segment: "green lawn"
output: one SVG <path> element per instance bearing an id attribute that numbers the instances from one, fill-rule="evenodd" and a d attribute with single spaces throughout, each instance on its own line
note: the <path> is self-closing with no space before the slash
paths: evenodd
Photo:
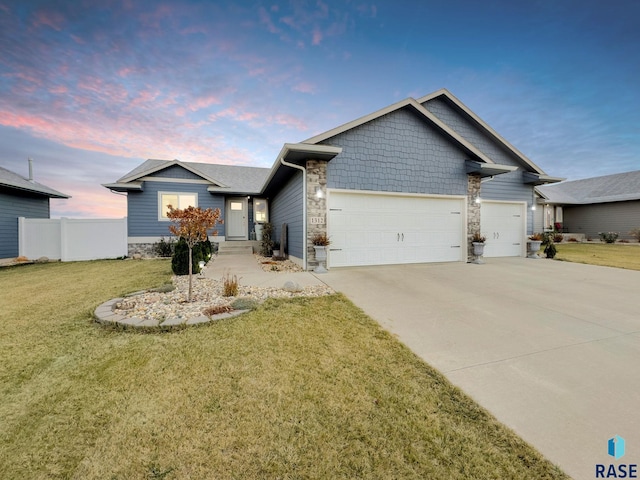
<path id="1" fill-rule="evenodd" d="M 640 245 L 636 244 L 619 244 L 575 243 L 563 243 L 561 244 L 556 244 L 557 250 L 556 259 L 560 260 L 597 265 L 615 267 L 636 270 L 640 270 Z"/>
<path id="2" fill-rule="evenodd" d="M 67 478 L 90 479 L 196 479 L 347 478 L 452 479 L 558 479 L 567 477 L 391 336 L 341 295 L 322 298 L 270 301 L 249 314 L 200 327 L 168 333 L 138 333 L 105 328 L 91 322 L 92 310 L 101 302 L 124 293 L 167 283 L 170 265 L 165 261 L 103 261 L 29 266 L 0 269 L 1 332 L 0 341 L 0 470 L 2 478 L 21 479 Z"/>

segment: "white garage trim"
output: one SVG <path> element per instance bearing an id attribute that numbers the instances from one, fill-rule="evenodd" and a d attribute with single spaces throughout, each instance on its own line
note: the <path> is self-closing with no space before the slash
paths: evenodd
<path id="1" fill-rule="evenodd" d="M 488 200 L 483 199 L 481 205 L 481 234 L 487 238 L 484 250 L 484 257 L 526 256 L 526 246 L 527 206 L 526 202 L 515 202 Z"/>
<path id="2" fill-rule="evenodd" d="M 460 261 L 467 261 L 466 231 L 467 225 L 466 196 L 430 195 L 372 191 L 327 189 L 327 230 L 332 242 L 329 248 L 328 267 Z"/>

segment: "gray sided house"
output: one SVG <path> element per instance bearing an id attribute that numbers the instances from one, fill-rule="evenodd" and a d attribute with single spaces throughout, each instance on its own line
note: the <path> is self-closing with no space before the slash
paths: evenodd
<path id="1" fill-rule="evenodd" d="M 51 188 L 36 182 L 31 178 L 27 178 L 0 167 L 0 258 L 13 258 L 19 255 L 18 217 L 48 219 L 50 215 L 50 198 L 66 199 L 70 197 Z"/>
<path id="2" fill-rule="evenodd" d="M 443 89 L 419 99 L 410 98 L 299 143 L 284 145 L 271 169 L 149 160 L 107 188 L 128 192 L 129 224 L 129 243 L 134 244 L 148 243 L 167 233 L 167 223 L 161 219 L 164 200 L 163 194 L 205 207 L 216 206 L 224 210 L 225 225 L 220 231 L 221 240 L 230 241 L 248 238 L 257 220 L 254 209 L 259 205 L 262 219 L 271 221 L 279 237 L 281 225 L 288 224 L 288 256 L 307 269 L 317 265 L 311 240 L 319 232 L 330 236 L 328 267 L 452 261 L 467 261 L 470 257 L 472 234 L 481 232 L 487 239 L 485 257 L 526 256 L 526 235 L 533 231 L 534 186 L 561 180 L 549 176 L 499 135 L 449 92 Z"/>
<path id="3" fill-rule="evenodd" d="M 536 223 L 543 229 L 552 228 L 555 223 L 560 223 L 564 232 L 581 234 L 588 238 L 597 239 L 599 232 L 618 232 L 620 239 L 630 240 L 635 239 L 629 233 L 632 229 L 640 227 L 640 171 L 629 172 L 560 183 L 538 187 L 536 191 L 541 205 L 539 217 Z"/>

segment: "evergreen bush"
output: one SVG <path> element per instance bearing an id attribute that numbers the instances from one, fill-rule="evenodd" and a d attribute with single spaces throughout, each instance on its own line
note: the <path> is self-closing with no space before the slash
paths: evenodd
<path id="1" fill-rule="evenodd" d="M 186 242 L 182 237 L 177 243 L 176 243 L 172 260 L 172 270 L 175 275 L 188 275 L 189 271 L 188 262 L 188 246 Z M 192 268 L 194 275 L 200 272 L 199 262 L 204 260 L 202 252 L 203 249 L 201 245 L 202 242 L 195 245 L 192 250 Z"/>
<path id="2" fill-rule="evenodd" d="M 274 242 L 272 238 L 273 232 L 273 225 L 267 221 L 263 226 L 261 245 L 261 254 L 266 257 L 271 256 L 273 248 Z"/>

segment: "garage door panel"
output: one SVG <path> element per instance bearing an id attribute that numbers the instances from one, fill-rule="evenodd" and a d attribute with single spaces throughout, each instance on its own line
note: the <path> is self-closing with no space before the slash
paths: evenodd
<path id="1" fill-rule="evenodd" d="M 522 203 L 496 202 L 484 201 L 481 206 L 481 233 L 487 238 L 484 251 L 484 257 L 523 256 L 526 216 L 526 206 Z"/>
<path id="2" fill-rule="evenodd" d="M 462 210 L 465 204 L 464 199 L 437 198 L 417 196 L 399 196 L 380 194 L 332 192 L 329 197 L 329 234 L 333 240 L 329 252 L 329 266 L 353 266 L 387 264 L 456 261 L 464 260 L 460 247 L 464 241 L 464 217 Z"/>

